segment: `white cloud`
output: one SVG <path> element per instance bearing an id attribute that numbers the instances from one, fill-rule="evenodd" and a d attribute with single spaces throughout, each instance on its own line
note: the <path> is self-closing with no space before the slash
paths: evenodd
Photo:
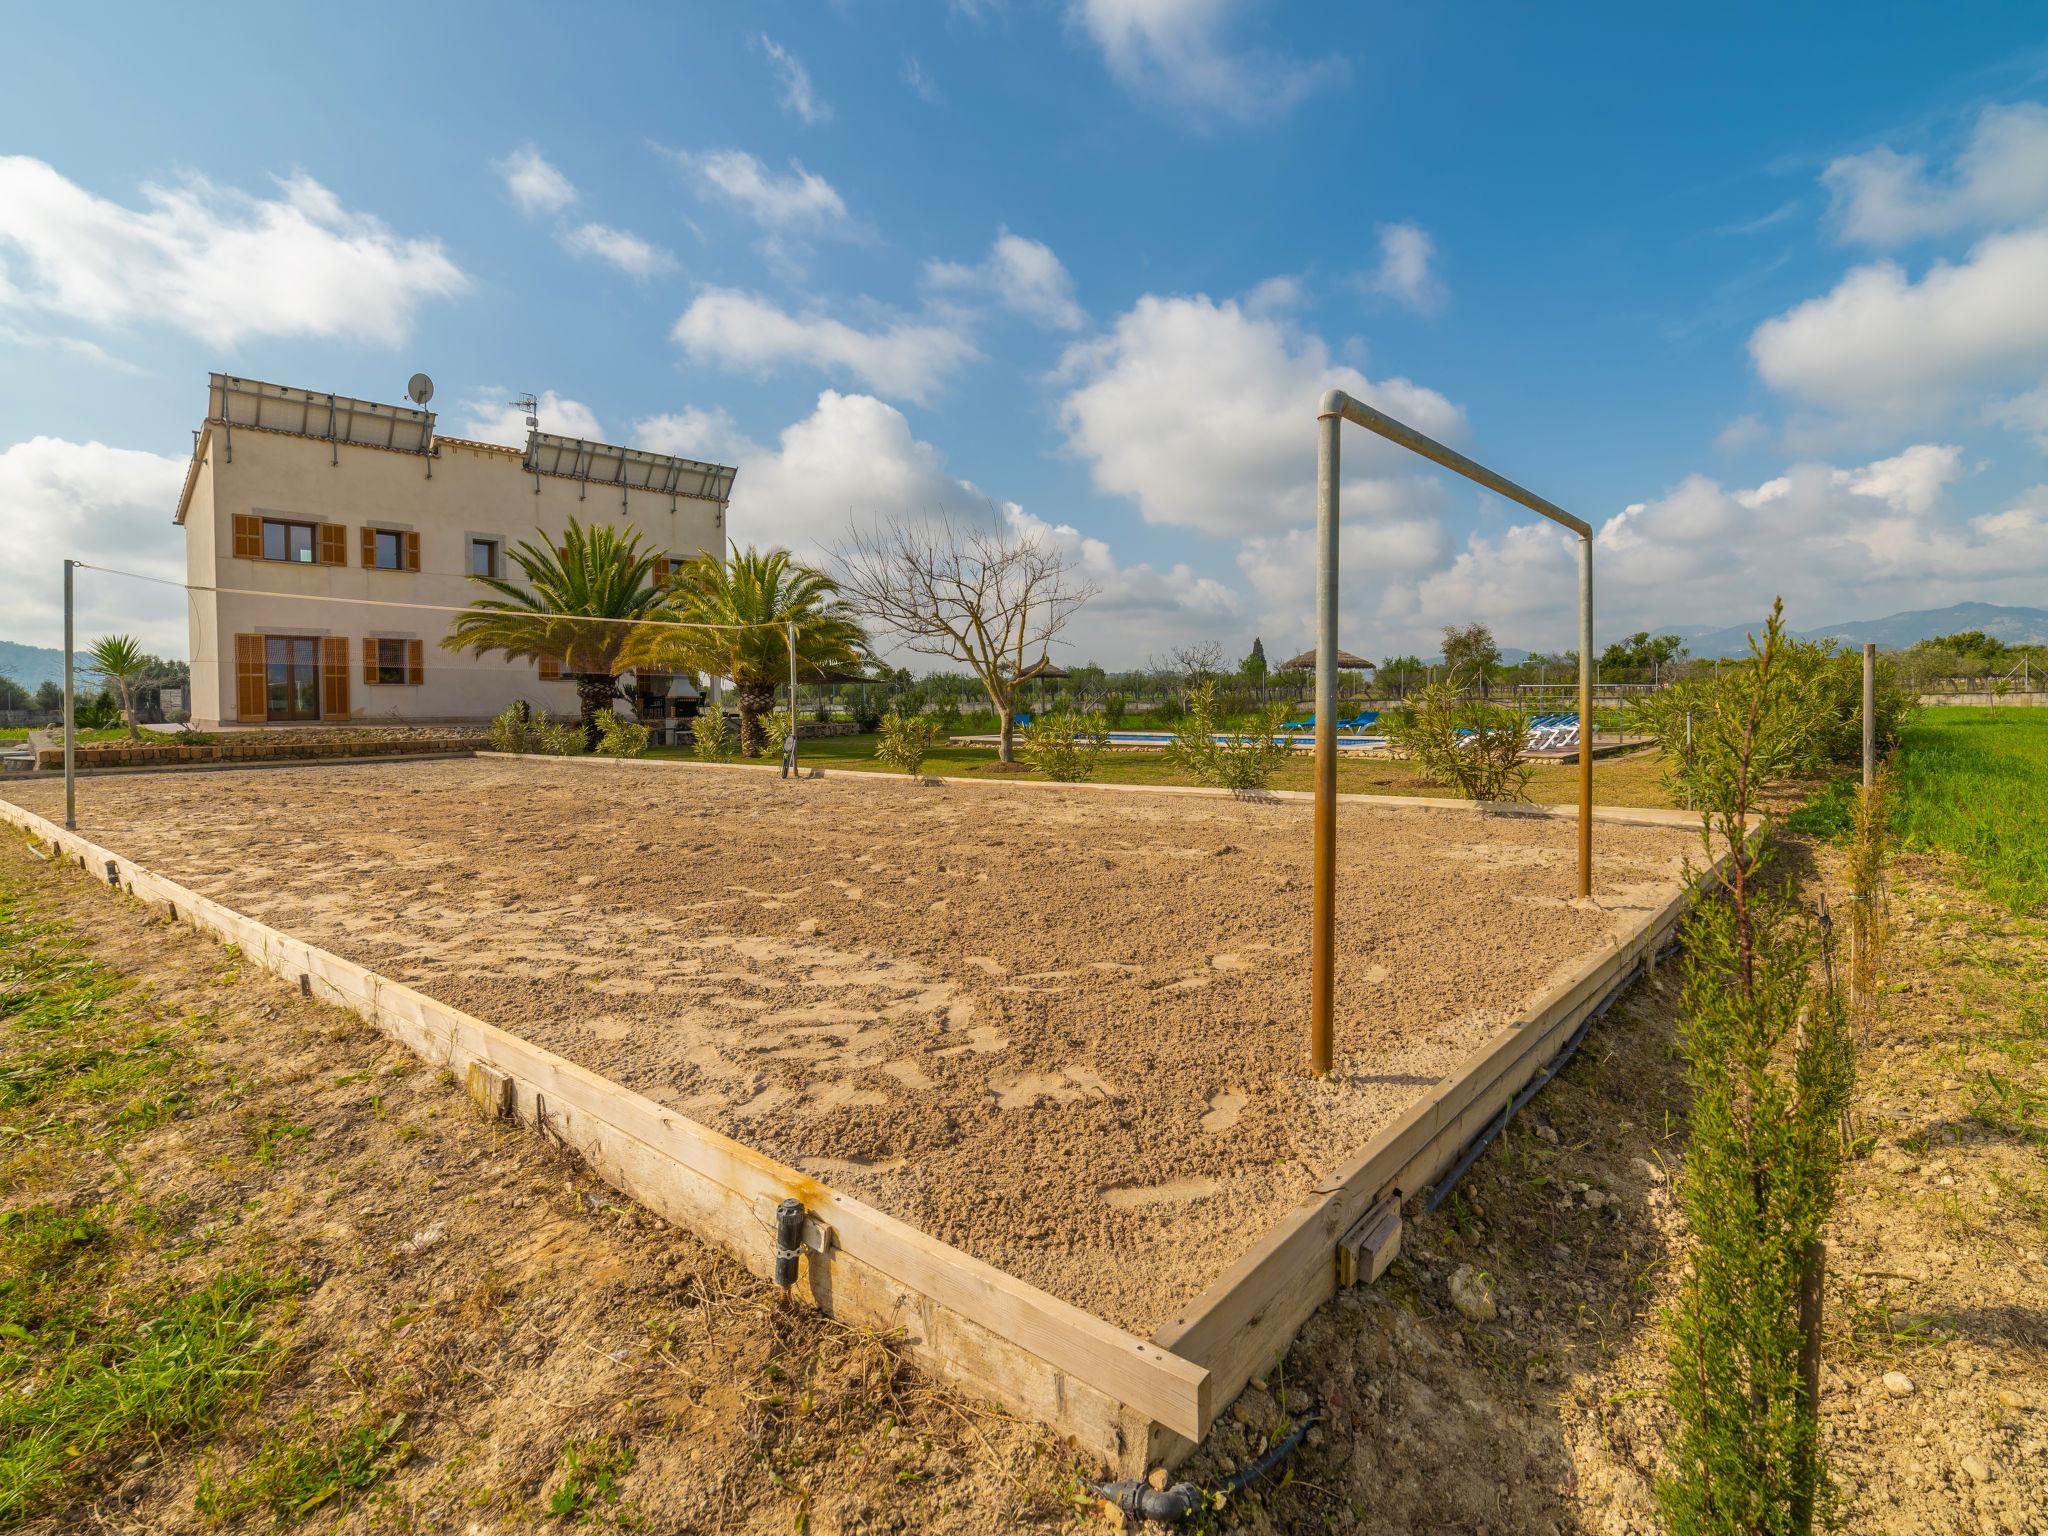
<path id="1" fill-rule="evenodd" d="M 1145 295 L 1105 335 L 1069 346 L 1057 376 L 1071 386 L 1059 405 L 1068 450 L 1088 463 L 1097 489 L 1133 500 L 1147 521 L 1226 535 L 1260 535 L 1313 521 L 1316 404 L 1325 390 L 1338 387 L 1441 440 L 1463 436 L 1464 413 L 1440 394 L 1402 378 L 1373 381 L 1355 368 L 1333 362 L 1322 339 L 1295 326 L 1286 311 L 1292 285 L 1263 285 L 1244 301 Z M 1371 504 L 1370 474 L 1406 473 L 1414 456 L 1361 433 L 1345 439 L 1346 495 L 1357 507 Z"/>
<path id="2" fill-rule="evenodd" d="M 1232 48 L 1226 37 L 1243 5 L 1240 0 L 1069 0 L 1068 20 L 1097 47 L 1112 75 L 1135 93 L 1191 109 L 1200 116 L 1250 121 L 1283 115 L 1308 95 L 1348 79 L 1348 65 L 1335 55 L 1308 62 L 1257 48 Z"/>
<path id="3" fill-rule="evenodd" d="M 1882 500 L 1895 511 L 1917 517 L 1932 511 L 1947 487 L 1962 475 L 1961 449 L 1955 445 L 1921 444 L 1909 447 L 1897 456 L 1870 463 L 1856 470 L 1835 470 L 1833 483 L 1844 486 L 1857 495 Z"/>
<path id="4" fill-rule="evenodd" d="M 781 104 L 786 112 L 808 125 L 818 125 L 830 121 L 832 108 L 817 95 L 807 69 L 792 52 L 764 34 L 758 35 L 758 43 L 768 58 L 779 83 Z"/>
<path id="5" fill-rule="evenodd" d="M 527 145 L 494 164 L 512 198 L 523 214 L 531 216 L 559 214 L 576 201 L 578 194 L 572 183 L 555 167 L 541 156 L 535 147 Z"/>
<path id="6" fill-rule="evenodd" d="M 1939 260 L 1915 283 L 1896 262 L 1883 261 L 1855 268 L 1832 290 L 1760 325 L 1749 340 L 1752 357 L 1765 381 L 1827 410 L 1920 420 L 1951 407 L 1964 390 L 2017 377 L 2037 377 L 2048 362 L 2048 227 L 1987 237 L 1959 265 Z"/>
<path id="7" fill-rule="evenodd" d="M 1414 480 L 1375 483 L 1356 519 L 1347 514 L 1339 541 L 1340 644 L 1375 661 L 1374 645 L 1384 649 L 1386 637 L 1406 620 L 1415 583 L 1441 566 L 1449 544 L 1444 521 L 1450 499 L 1437 482 Z M 1312 529 L 1295 528 L 1242 540 L 1235 559 L 1255 598 L 1257 628 L 1285 653 L 1307 647 L 1312 641 L 1316 599 L 1317 541 Z"/>
<path id="8" fill-rule="evenodd" d="M 933 260 L 926 265 L 927 280 L 938 288 L 989 292 L 1005 307 L 1047 328 L 1072 331 L 1084 326 L 1088 317 L 1074 297 L 1073 278 L 1049 246 L 1001 229 L 985 261 L 975 266 Z"/>
<path id="9" fill-rule="evenodd" d="M 693 361 L 714 363 L 735 370 L 763 374 L 792 363 L 851 375 L 880 393 L 926 404 L 953 373 L 978 355 L 972 340 L 956 326 L 891 315 L 873 329 L 861 329 L 813 308 L 794 315 L 762 296 L 733 289 L 711 287 L 704 289 L 674 325 L 672 335 Z"/>
<path id="10" fill-rule="evenodd" d="M 1089 606 L 1095 617 L 1167 611 L 1193 622 L 1232 618 L 1243 608 L 1240 594 L 1226 583 L 1199 574 L 1182 561 L 1162 571 L 1148 563 L 1120 564 L 1106 541 L 1085 535 L 1070 524 L 1050 524 L 1012 503 L 1002 508 L 1008 527 L 1018 536 L 1063 550 L 1073 571 L 1098 589 Z"/>
<path id="11" fill-rule="evenodd" d="M 811 414 L 785 428 L 772 446 L 751 441 L 722 409 L 694 409 L 642 419 L 633 429 L 633 440 L 645 448 L 737 465 L 729 527 L 740 544 L 782 545 L 809 559 L 827 559 L 853 528 L 886 517 L 950 517 L 964 523 L 999 517 L 1015 532 L 1051 541 L 1069 554 L 1078 572 L 1101 589 L 1077 620 L 1066 656 L 1129 659 L 1197 635 L 1207 635 L 1242 606 L 1232 587 L 1178 564 L 1163 570 L 1145 563 L 1121 564 L 1105 541 L 1035 516 L 1014 502 L 998 501 L 974 482 L 954 475 L 935 446 L 914 436 L 903 413 L 873 396 L 822 391 Z"/>
<path id="12" fill-rule="evenodd" d="M 184 539 L 172 520 L 188 463 L 184 458 L 38 436 L 0 451 L 0 534 L 16 576 L 8 594 L 7 638 L 36 645 L 62 645 L 61 560 L 74 558 L 182 583 L 185 578 Z M 77 637 L 81 649 L 106 633 L 133 633 L 150 652 L 184 658 L 188 649 L 187 599 L 182 591 L 87 570 L 76 577 Z"/>
<path id="13" fill-rule="evenodd" d="M 464 416 L 450 430 L 450 435 L 525 449 L 527 441 L 526 412 L 509 403 L 516 393 L 496 386 L 478 391 L 463 403 Z M 550 389 L 539 396 L 536 414 L 542 432 L 599 441 L 609 441 L 593 411 L 582 402 L 562 397 Z"/>
<path id="14" fill-rule="evenodd" d="M 1892 457 L 1855 467 L 1803 462 L 1754 487 L 1730 487 L 1703 475 L 1690 476 L 1660 498 L 1630 506 L 1598 528 L 1595 547 L 1596 615 L 1600 634 L 1685 623 L 1726 623 L 1754 616 L 1774 593 L 1784 595 L 1794 628 L 1812 628 L 1849 618 L 1963 600 L 2028 601 L 2048 574 L 2048 488 L 2038 487 L 1999 511 L 1974 516 L 1951 504 L 1946 492 L 1962 475 L 1960 451 L 1951 445 L 1917 444 Z M 1450 566 L 1421 582 L 1414 607 L 1417 628 L 1481 616 L 1525 646 L 1574 644 L 1575 538 L 1545 524 L 1517 524 L 1494 536 L 1475 534 Z"/>
<path id="15" fill-rule="evenodd" d="M 1390 297 L 1412 310 L 1427 316 L 1440 312 L 1448 296 L 1445 286 L 1433 269 L 1435 243 L 1427 231 L 1412 223 L 1397 223 L 1378 227 L 1381 258 L 1378 268 L 1365 278 L 1365 287 L 1371 292 Z"/>
<path id="16" fill-rule="evenodd" d="M 675 270 L 677 263 L 672 253 L 628 231 L 592 221 L 561 232 L 563 246 L 574 254 L 597 257 L 630 276 L 644 278 Z"/>
<path id="17" fill-rule="evenodd" d="M 665 151 L 679 165 L 691 172 L 705 189 L 742 209 L 760 226 L 771 231 L 797 230 L 818 233 L 845 226 L 849 213 L 840 194 L 825 178 L 808 171 L 792 158 L 789 175 L 777 175 L 752 154 L 735 149 L 701 152 Z"/>
<path id="18" fill-rule="evenodd" d="M 1730 421 L 1716 436 L 1716 446 L 1724 452 L 1738 453 L 1760 444 L 1769 438 L 1770 430 L 1756 414 L 1745 414 Z"/>
<path id="19" fill-rule="evenodd" d="M 1987 416 L 1996 423 L 2016 432 L 2031 436 L 2038 446 L 2048 452 L 2048 382 L 2040 387 L 1995 403 L 1987 408 Z"/>
<path id="20" fill-rule="evenodd" d="M 301 174 L 279 181 L 276 198 L 253 197 L 194 178 L 174 187 L 145 185 L 141 210 L 91 195 L 38 159 L 0 156 L 0 256 L 18 256 L 0 275 L 0 306 L 43 311 L 101 326 L 161 320 L 217 347 L 259 336 L 350 337 L 392 346 L 406 341 L 419 303 L 464 292 L 470 281 L 436 241 L 400 237 L 371 215 L 348 211 L 327 188 Z"/>
<path id="21" fill-rule="evenodd" d="M 1864 153 L 1835 159 L 1821 177 L 1832 198 L 1832 218 L 1841 239 L 1886 246 L 1966 228 L 2010 226 L 2048 215 L 2048 106 L 2024 102 L 1985 108 L 1947 178 L 1930 177 L 1923 155 L 1903 154 L 1882 146 Z"/>
<path id="22" fill-rule="evenodd" d="M 944 105 L 944 98 L 936 82 L 915 55 L 906 57 L 900 77 L 925 104 L 935 106 Z"/>

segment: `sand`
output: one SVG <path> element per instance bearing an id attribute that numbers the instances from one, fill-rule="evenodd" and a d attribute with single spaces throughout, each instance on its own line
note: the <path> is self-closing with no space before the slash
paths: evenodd
<path id="1" fill-rule="evenodd" d="M 1187 796 L 920 785 L 865 774 L 792 782 L 746 770 L 574 765 L 530 758 L 103 778 L 79 784 L 79 831 L 183 884 L 540 1043 L 1135 1332 L 1149 1333 L 1207 1284 L 1313 1184 L 1530 1003 L 1560 971 L 1633 930 L 1672 893 L 1695 838 L 1679 829 L 1601 826 L 1595 901 L 1573 901 L 1574 823 L 1359 805 L 1341 808 L 1337 1072 L 1325 1083 L 1305 1077 L 1310 840 L 1307 805 Z M 60 782 L 7 785 L 8 798 L 46 815 L 61 814 Z"/>

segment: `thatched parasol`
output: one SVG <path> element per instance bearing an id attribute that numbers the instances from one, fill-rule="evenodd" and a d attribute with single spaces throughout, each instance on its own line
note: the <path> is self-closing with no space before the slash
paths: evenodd
<path id="1" fill-rule="evenodd" d="M 1339 670 L 1363 671 L 1376 669 L 1376 664 L 1340 648 L 1337 654 L 1337 663 Z M 1301 670 L 1315 670 L 1316 658 L 1314 651 L 1307 651 L 1280 664 L 1279 671 Z"/>

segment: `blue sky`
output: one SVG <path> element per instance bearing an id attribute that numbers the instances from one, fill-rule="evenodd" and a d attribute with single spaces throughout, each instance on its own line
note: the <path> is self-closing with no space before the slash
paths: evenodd
<path id="1" fill-rule="evenodd" d="M 1285 6 L 1249 0 L 790 1 L 749 7 L 441 7 L 335 14 L 276 6 L 254 24 L 195 25 L 173 7 L 11 12 L 14 73 L 0 108 L 0 529 L 12 550 L 0 637 L 49 643 L 62 555 L 177 571 L 181 538 L 168 521 L 211 369 L 394 401 L 415 368 L 433 374 L 444 433 L 502 434 L 513 394 L 544 394 L 544 426 L 740 463 L 732 526 L 741 539 L 825 550 L 857 519 L 946 508 L 1066 543 L 1102 591 L 1076 624 L 1067 658 L 1129 664 L 1188 640 L 1295 649 L 1309 629 L 1315 398 L 1331 383 L 1363 393 L 1599 525 L 1600 631 L 1748 619 L 1780 590 L 1800 627 L 1957 600 L 2048 603 L 2048 39 L 2037 7 L 1741 8 L 1646 21 L 1641 8 Z M 1570 643 L 1570 551 L 1524 515 L 1362 437 L 1348 438 L 1344 644 L 1366 653 L 1429 648 L 1441 624 L 1482 617 L 1511 645 Z M 90 578 L 85 626 L 123 625 L 181 653 L 180 603 Z"/>

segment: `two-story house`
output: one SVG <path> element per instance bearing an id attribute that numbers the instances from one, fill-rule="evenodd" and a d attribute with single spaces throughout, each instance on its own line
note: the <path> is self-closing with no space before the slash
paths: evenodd
<path id="1" fill-rule="evenodd" d="M 569 520 L 632 526 L 665 562 L 723 551 L 734 468 L 544 433 L 531 425 L 524 450 L 436 435 L 434 413 L 214 374 L 175 519 L 186 534 L 190 624 L 191 718 L 196 726 L 361 720 L 472 721 L 488 719 L 521 697 L 561 714 L 575 711 L 574 687 L 551 665 L 447 652 L 439 646 L 458 610 L 480 595 L 471 574 L 519 576 L 507 553 L 520 541 L 553 546 Z"/>

